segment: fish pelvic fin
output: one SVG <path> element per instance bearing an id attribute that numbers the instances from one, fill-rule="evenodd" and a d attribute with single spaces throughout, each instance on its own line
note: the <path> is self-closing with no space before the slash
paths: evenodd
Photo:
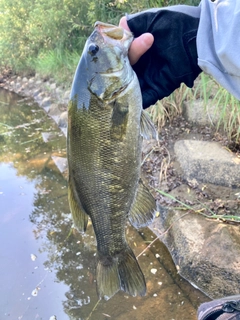
<path id="1" fill-rule="evenodd" d="M 97 266 L 96 279 L 97 277 L 97 290 L 99 298 L 103 298 L 106 300 L 110 299 L 111 297 L 121 289 L 133 297 L 138 295 L 143 296 L 146 294 L 146 285 L 144 276 L 142 272 L 134 254 L 129 246 L 120 253 L 113 257 L 109 256 L 104 257 L 98 254 L 99 258 Z"/>
<path id="2" fill-rule="evenodd" d="M 129 220 L 132 225 L 136 228 L 146 227 L 148 225 L 152 222 L 155 217 L 156 211 L 157 211 L 156 202 L 154 198 L 147 187 L 146 187 L 141 179 L 140 178 L 138 188 L 136 196 L 129 213 Z"/>
<path id="3" fill-rule="evenodd" d="M 153 139 L 158 140 L 158 135 L 155 127 L 151 119 L 149 114 L 144 110 L 142 110 L 140 124 L 141 134 L 143 138 L 148 140 Z"/>
<path id="4" fill-rule="evenodd" d="M 81 233 L 86 231 L 88 220 L 88 216 L 82 206 L 80 200 L 79 200 L 75 189 L 74 184 L 71 178 L 69 176 L 68 187 L 68 199 L 69 205 L 73 220 L 75 226 L 78 231 L 81 232 Z"/>

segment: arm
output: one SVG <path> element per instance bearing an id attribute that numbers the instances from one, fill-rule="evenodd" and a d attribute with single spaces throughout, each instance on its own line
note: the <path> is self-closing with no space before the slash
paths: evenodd
<path id="1" fill-rule="evenodd" d="M 138 77 L 142 91 L 143 101 L 143 107 L 146 108 L 153 104 L 158 100 L 169 95 L 184 82 L 187 86 L 192 87 L 194 80 L 201 71 L 197 64 L 196 39 L 200 11 L 198 7 L 184 6 L 173 6 L 168 8 L 156 9 L 152 9 L 128 16 L 126 21 L 129 28 L 133 33 L 136 38 L 132 45 L 129 55 L 132 63 L 137 62 L 132 66 Z M 152 45 L 153 38 L 150 38 L 149 32 L 155 38 Z M 150 45 L 150 49 L 141 55 Z M 139 60 L 135 61 L 141 56 Z"/>
<path id="2" fill-rule="evenodd" d="M 181 5 L 158 9 L 152 9 L 135 14 L 122 18 L 121 25 L 131 30 L 136 37 L 130 49 L 129 56 L 139 80 L 142 90 L 144 109 L 157 101 L 170 94 L 183 83 L 192 88 L 194 80 L 202 70 L 210 75 L 232 94 L 240 100 L 240 37 L 238 32 L 240 20 L 240 2 L 236 1 L 220 0 L 216 1 L 202 0 L 200 6 L 196 7 Z"/>
<path id="3" fill-rule="evenodd" d="M 202 0 L 200 7 L 201 10 L 199 28 L 197 38 L 198 64 L 204 72 L 209 74 L 236 98 L 240 100 L 240 35 L 239 31 L 240 23 L 240 1 L 234 0 L 220 0 L 213 2 L 205 0 Z"/>

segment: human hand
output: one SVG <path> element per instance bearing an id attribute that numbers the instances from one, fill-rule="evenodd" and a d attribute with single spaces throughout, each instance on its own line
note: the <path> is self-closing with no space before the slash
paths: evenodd
<path id="1" fill-rule="evenodd" d="M 192 88 L 195 79 L 202 70 L 198 67 L 197 58 L 196 38 L 199 21 L 199 8 L 188 6 L 172 6 L 172 7 L 148 10 L 121 18 L 120 25 L 134 34 L 135 38 L 129 50 L 129 58 L 134 70 L 136 73 L 140 84 L 143 101 L 143 108 L 146 108 L 154 104 L 159 100 L 169 95 L 183 83 Z"/>
<path id="2" fill-rule="evenodd" d="M 140 58 L 152 45 L 154 41 L 154 38 L 152 34 L 150 33 L 145 33 L 134 39 L 130 47 L 129 52 L 129 60 L 132 66 L 133 65 L 140 59 Z M 128 26 L 126 16 L 122 17 L 119 23 L 119 26 L 129 31 L 130 31 L 129 27 Z"/>

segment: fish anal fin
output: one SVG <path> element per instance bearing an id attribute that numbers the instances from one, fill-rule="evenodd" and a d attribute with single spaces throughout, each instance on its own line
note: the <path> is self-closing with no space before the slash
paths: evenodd
<path id="1" fill-rule="evenodd" d="M 79 200 L 74 187 L 74 184 L 71 178 L 69 178 L 68 185 L 68 198 L 70 209 L 72 216 L 74 224 L 78 231 L 81 232 L 81 233 L 86 231 L 88 220 L 88 216 L 82 206 L 80 200 Z"/>
<path id="2" fill-rule="evenodd" d="M 156 202 L 154 198 L 147 187 L 144 184 L 140 178 L 138 188 L 136 196 L 132 205 L 131 208 L 129 215 L 129 220 L 132 225 L 136 228 L 144 227 L 150 224 L 154 218 L 157 210 L 156 203 Z"/>
<path id="3" fill-rule="evenodd" d="M 158 140 L 158 135 L 155 127 L 148 113 L 144 110 L 142 110 L 141 117 L 140 126 L 141 130 L 141 134 L 143 138 L 148 140 L 153 139 Z"/>
<path id="4" fill-rule="evenodd" d="M 121 289 L 132 296 L 145 296 L 146 292 L 146 284 L 144 276 L 138 263 L 134 254 L 130 248 L 131 247 L 127 247 L 127 250 L 122 253 L 122 257 L 120 258 L 119 259 L 118 267 L 121 284 Z"/>

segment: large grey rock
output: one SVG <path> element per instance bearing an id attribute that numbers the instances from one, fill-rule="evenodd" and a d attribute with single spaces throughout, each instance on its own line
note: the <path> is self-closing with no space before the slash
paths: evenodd
<path id="1" fill-rule="evenodd" d="M 215 106 L 213 104 L 209 103 L 206 105 L 203 100 L 192 100 L 190 101 L 184 101 L 183 104 L 183 115 L 187 121 L 195 123 L 201 125 L 207 125 L 211 124 L 212 125 L 217 123 L 220 119 L 219 113 L 219 109 Z"/>
<path id="2" fill-rule="evenodd" d="M 180 140 L 175 143 L 174 148 L 175 153 L 186 178 L 189 179 L 196 179 L 199 181 L 220 185 L 232 187 L 240 187 L 240 159 L 217 143 L 213 142 L 190 140 Z"/>
<path id="3" fill-rule="evenodd" d="M 182 212 L 177 210 L 170 210 L 162 213 L 154 222 L 150 227 L 159 237 L 167 247 L 180 274 L 183 277 L 196 286 L 212 298 L 216 298 L 228 295 L 240 294 L 240 230 L 239 226 L 230 225 L 208 219 L 198 214 Z"/>

